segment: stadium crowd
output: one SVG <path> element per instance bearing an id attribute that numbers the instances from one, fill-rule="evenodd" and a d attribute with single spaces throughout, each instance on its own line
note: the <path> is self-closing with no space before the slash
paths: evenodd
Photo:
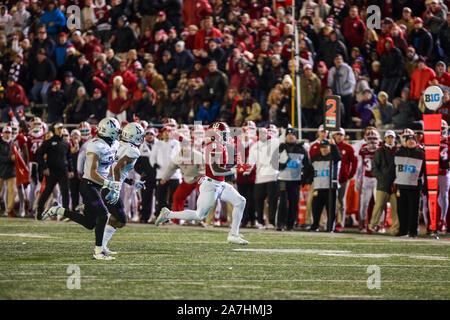
<path id="1" fill-rule="evenodd" d="M 123 191 L 129 216 L 147 223 L 152 212 L 152 193 L 155 188 L 156 215 L 164 205 L 184 206 L 185 188 L 181 196 L 177 192 L 180 180 L 192 186 L 195 176 L 187 178 L 182 164 L 169 176 L 165 171 L 180 149 L 189 124 L 194 136 L 202 131 L 193 123 L 200 120 L 204 126 L 219 120 L 244 129 L 245 160 L 253 159 L 256 165 L 251 174 L 229 179 L 248 200 L 243 222 L 260 227 L 274 226 L 291 230 L 297 223 L 297 207 L 286 204 L 299 202 L 301 185 L 309 185 L 306 222 L 317 231 L 321 212 L 327 196 L 318 185 L 315 162 L 330 158 L 341 163 L 338 176 L 336 207 L 327 208 L 332 213 L 337 210 L 337 231 L 349 224 L 369 232 L 385 229 L 381 217 L 390 200 L 391 233 L 414 235 L 414 227 L 395 204 L 404 194 L 414 198 L 413 194 L 392 189 L 396 175 L 394 165 L 396 131 L 404 130 L 400 140 L 403 148 L 416 149 L 423 141 L 421 115 L 434 112 L 424 107 L 423 92 L 430 84 L 440 86 L 444 93 L 442 108 L 437 110 L 448 124 L 450 101 L 450 75 L 448 71 L 450 44 L 450 17 L 447 1 L 438 0 L 360 1 L 296 1 L 295 16 L 292 11 L 292 1 L 218 0 L 102 0 L 68 1 L 5 0 L 0 7 L 0 96 L 1 120 L 5 125 L 0 148 L 2 165 L 0 172 L 8 196 L 4 212 L 13 215 L 16 184 L 20 201 L 19 215 L 37 210 L 36 194 L 44 194 L 44 186 L 39 191 L 43 176 L 48 177 L 46 153 L 40 147 L 44 139 L 52 139 L 53 134 L 66 139 L 70 147 L 69 163 L 64 168 L 69 174 L 70 200 L 63 201 L 74 208 L 80 203 L 77 188 L 82 160 L 78 158 L 83 142 L 95 134 L 95 124 L 106 116 L 115 117 L 124 124 L 128 121 L 141 121 L 147 131 L 142 153 L 149 161 L 141 161 L 136 171 L 147 176 L 147 188 L 136 195 L 131 186 Z M 304 134 L 312 143 L 301 145 L 290 128 L 293 78 L 291 73 L 297 63 L 300 76 L 302 123 L 303 128 L 318 128 L 323 121 L 323 97 L 332 94 L 340 95 L 342 104 L 341 127 L 362 129 L 363 136 L 353 147 L 345 142 L 345 130 L 329 133 L 321 128 L 317 133 Z M 269 137 L 280 135 L 280 153 L 301 153 L 303 174 L 289 172 L 292 159 L 277 159 L 281 170 L 273 173 L 268 165 L 261 181 L 257 172 L 266 165 L 251 154 L 258 152 L 261 131 Z M 382 20 L 379 30 L 367 28 L 367 6 L 376 3 L 381 9 Z M 19 154 L 29 168 L 29 181 L 12 177 Z M 426 191 L 423 187 L 421 205 L 413 208 L 414 214 L 421 212 L 427 224 Z M 447 193 L 440 228 L 445 231 L 445 215 L 448 210 L 448 180 L 441 188 L 441 194 Z M 349 192 L 353 186 L 357 209 L 347 219 Z M 293 64 L 294 24 L 298 26 L 299 55 Z M 81 17 L 65 12 L 70 5 L 79 5 Z M 333 231 L 334 214 L 327 214 L 327 230 Z M 448 158 L 444 158 L 440 175 L 447 177 Z M 59 123 L 80 125 L 69 133 Z M 80 29 L 68 28 L 75 18 L 80 18 Z M 56 188 L 52 197 L 59 198 L 61 191 Z M 264 214 L 266 196 L 268 201 L 268 215 Z M 16 152 L 7 147 L 13 143 L 17 144 Z M 382 138 L 378 131 L 386 132 Z"/>

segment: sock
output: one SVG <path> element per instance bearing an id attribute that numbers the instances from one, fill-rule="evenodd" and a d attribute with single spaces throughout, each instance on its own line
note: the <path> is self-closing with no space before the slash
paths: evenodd
<path id="1" fill-rule="evenodd" d="M 231 235 L 238 236 L 239 234 L 239 228 L 243 215 L 243 210 L 240 208 L 236 206 L 233 209 L 232 214 L 232 218 L 231 229 L 229 234 Z"/>
<path id="2" fill-rule="evenodd" d="M 94 252 L 95 254 L 99 254 L 103 251 L 103 247 L 101 246 L 95 246 Z"/>
<path id="3" fill-rule="evenodd" d="M 112 236 L 116 230 L 115 228 L 110 225 L 106 225 L 105 227 L 103 239 L 103 248 L 107 248 L 107 245 Z"/>
<path id="4" fill-rule="evenodd" d="M 199 220 L 197 213 L 195 210 L 186 210 L 182 211 L 174 212 L 171 211 L 168 216 L 168 218 L 173 219 L 192 220 Z"/>

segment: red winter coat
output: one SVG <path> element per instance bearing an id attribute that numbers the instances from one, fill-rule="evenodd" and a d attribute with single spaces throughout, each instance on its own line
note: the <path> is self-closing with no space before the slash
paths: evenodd
<path id="1" fill-rule="evenodd" d="M 11 105 L 12 107 L 16 107 L 22 105 L 28 107 L 29 103 L 25 92 L 22 86 L 16 83 L 11 87 L 7 87 L 5 95 L 6 97 L 7 104 Z"/>
<path id="2" fill-rule="evenodd" d="M 123 73 L 120 72 L 120 70 L 116 72 L 111 76 L 109 83 L 111 86 L 113 83 L 113 81 L 116 76 L 121 76 L 123 80 L 123 85 L 127 88 L 130 95 L 132 95 L 136 89 L 137 84 L 137 80 L 133 73 L 128 70 L 127 70 Z"/>
<path id="3" fill-rule="evenodd" d="M 350 47 L 362 47 L 366 27 L 363 21 L 358 16 L 354 19 L 348 17 L 344 18 L 343 25 L 344 36 L 348 43 Z"/>
<path id="4" fill-rule="evenodd" d="M 421 71 L 417 68 L 412 74 L 411 79 L 411 83 L 410 96 L 412 100 L 419 100 L 423 91 L 429 86 L 429 81 L 435 79 L 436 77 L 434 70 L 426 66 L 425 66 L 423 70 Z"/>
<path id="5" fill-rule="evenodd" d="M 206 29 L 200 29 L 196 34 L 195 38 L 194 49 L 203 49 L 208 50 L 208 41 L 212 38 L 216 39 L 218 38 L 222 38 L 223 36 L 220 30 L 216 28 L 212 27 L 212 28 L 208 33 Z"/>
<path id="6" fill-rule="evenodd" d="M 182 8 L 182 19 L 185 26 L 195 25 L 199 26 L 202 19 L 207 16 L 212 16 L 213 12 L 212 8 L 208 0 L 184 0 Z"/>
<path id="7" fill-rule="evenodd" d="M 339 183 L 344 183 L 351 179 L 356 173 L 357 168 L 358 164 L 358 160 L 355 155 L 355 151 L 353 147 L 349 144 L 345 142 L 341 142 L 337 146 L 340 152 L 342 158 L 341 160 L 341 164 L 339 172 Z"/>
<path id="8" fill-rule="evenodd" d="M 450 73 L 446 72 L 444 72 L 440 77 L 436 77 L 437 81 L 438 79 L 439 84 L 441 84 L 445 86 L 450 87 Z"/>
<path id="9" fill-rule="evenodd" d="M 113 86 L 109 86 L 108 91 L 108 111 L 109 111 L 115 114 L 118 114 L 127 109 L 128 109 L 129 105 L 129 99 L 124 99 L 118 94 L 117 94 L 116 99 L 113 99 L 112 94 L 113 90 Z"/>

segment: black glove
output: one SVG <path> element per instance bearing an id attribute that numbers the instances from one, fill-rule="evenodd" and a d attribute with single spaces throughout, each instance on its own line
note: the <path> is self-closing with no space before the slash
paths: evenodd
<path id="1" fill-rule="evenodd" d="M 159 169 L 160 168 L 159 164 L 155 163 L 154 168 L 155 169 Z"/>

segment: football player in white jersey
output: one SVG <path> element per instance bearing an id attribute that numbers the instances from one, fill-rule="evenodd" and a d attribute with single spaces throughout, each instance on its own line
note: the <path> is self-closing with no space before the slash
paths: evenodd
<path id="1" fill-rule="evenodd" d="M 121 138 L 113 167 L 113 180 L 118 181 L 122 184 L 124 181 L 128 184 L 133 185 L 135 189 L 139 189 L 145 187 L 144 182 L 127 179 L 129 172 L 133 169 L 136 162 L 140 155 L 139 147 L 143 141 L 144 135 L 144 129 L 138 122 L 133 122 L 128 124 L 123 128 Z M 110 251 L 107 246 L 109 241 L 117 228 L 121 228 L 125 226 L 127 220 L 123 202 L 119 197 L 120 195 L 120 189 L 118 192 L 114 189 L 108 192 L 107 189 L 102 189 L 102 196 L 106 201 L 106 207 L 111 215 L 105 228 L 103 239 L 103 249 L 108 254 L 116 254 L 116 252 Z"/>
<path id="2" fill-rule="evenodd" d="M 232 220 L 231 228 L 227 240 L 231 243 L 245 245 L 249 243 L 239 234 L 239 229 L 246 203 L 246 199 L 238 193 L 236 189 L 224 181 L 226 176 L 234 174 L 238 171 L 242 173 L 251 169 L 253 167 L 248 164 L 240 164 L 230 169 L 226 168 L 228 154 L 226 145 L 229 143 L 230 133 L 228 126 L 222 122 L 215 122 L 209 126 L 206 135 L 212 140 L 206 145 L 205 152 L 205 167 L 206 175 L 199 180 L 199 188 L 200 194 L 197 200 L 197 210 L 187 210 L 174 212 L 165 207 L 161 209 L 161 212 L 155 223 L 156 227 L 170 219 L 193 220 L 204 220 L 216 200 L 220 199 L 233 205 Z"/>
<path id="3" fill-rule="evenodd" d="M 108 179 L 111 167 L 113 165 L 116 153 L 119 146 L 118 137 L 121 132 L 120 123 L 114 118 L 107 117 L 101 120 L 98 126 L 98 133 L 97 137 L 89 141 L 86 147 L 86 161 L 84 167 L 84 171 L 83 178 L 80 185 L 80 192 L 82 196 L 85 207 L 84 214 L 66 209 L 57 204 L 45 211 L 42 220 L 44 220 L 57 215 L 66 217 L 80 224 L 90 230 L 95 229 L 95 246 L 93 258 L 97 260 L 114 260 L 115 258 L 108 255 L 103 249 L 103 237 L 104 231 L 108 218 L 108 212 L 101 195 L 101 189 L 106 188 L 120 192 L 121 185 L 121 181 L 112 181 Z"/>

